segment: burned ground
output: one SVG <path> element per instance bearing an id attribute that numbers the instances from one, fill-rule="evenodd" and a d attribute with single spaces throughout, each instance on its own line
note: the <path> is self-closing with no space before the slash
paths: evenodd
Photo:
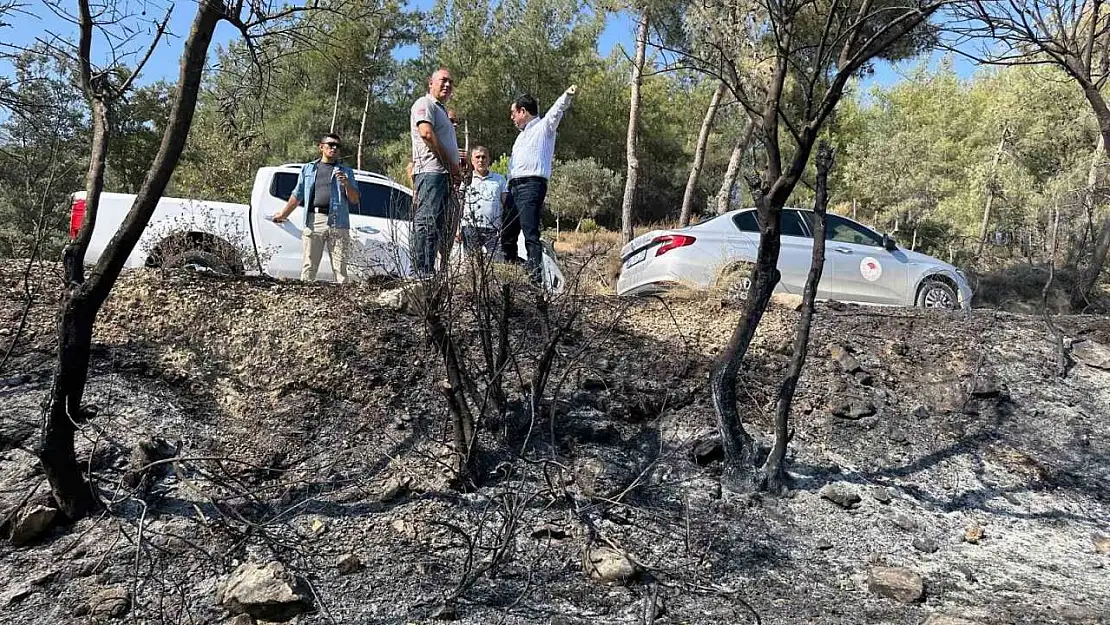
<path id="1" fill-rule="evenodd" d="M 443 367 L 425 343 L 421 319 L 378 305 L 379 290 L 142 271 L 123 276 L 98 323 L 87 401 L 100 409 L 80 434 L 79 449 L 110 509 L 27 545 L 0 545 L 0 623 L 91 622 L 113 618 L 100 591 L 116 588 L 128 598 L 120 623 L 225 623 L 231 617 L 216 601 L 216 586 L 242 562 L 281 561 L 305 582 L 314 607 L 299 623 L 402 623 L 453 615 L 465 623 L 642 623 L 648 610 L 662 623 L 916 623 L 941 614 L 984 623 L 1101 623 L 1110 618 L 1108 522 L 1110 372 L 1076 362 L 1062 379 L 1054 374 L 1052 345 L 1040 317 L 988 311 L 950 313 L 820 305 L 794 412 L 796 431 L 788 461 L 794 487 L 785 498 L 738 497 L 719 488 L 707 370 L 736 323 L 736 311 L 713 300 L 583 298 L 580 321 L 563 343 L 542 411 L 535 420 L 519 418 L 482 432 L 482 486 L 470 493 L 451 489 L 442 470 L 448 411 L 436 389 Z M 0 373 L 0 510 L 46 497 L 44 480 L 31 454 L 51 363 L 54 267 L 35 269 L 39 291 L 18 342 Z M 765 318 L 740 379 L 742 414 L 759 435 L 769 437 L 776 385 L 786 367 L 795 311 L 775 306 Z M 522 297 L 511 324 L 519 369 L 506 388 L 519 395 L 541 332 L 534 305 Z M 583 570 L 583 552 L 600 545 L 625 550 L 638 567 L 633 581 L 610 584 L 593 581 Z M 6 349 L 25 315 L 21 266 L 5 264 L 0 282 L 0 348 Z M 881 566 L 902 567 L 924 579 L 924 600 L 905 604 L 869 591 L 868 575 Z M 177 460 L 136 478 L 137 447 L 157 436 L 177 449 Z M 1101 317 L 1058 317 L 1066 337 L 1110 343 L 1110 322 Z M 464 312 L 453 329 L 475 353 Z M 836 363 L 840 347 L 858 361 L 858 371 Z M 352 570 L 336 563 L 352 553 L 362 565 Z"/>

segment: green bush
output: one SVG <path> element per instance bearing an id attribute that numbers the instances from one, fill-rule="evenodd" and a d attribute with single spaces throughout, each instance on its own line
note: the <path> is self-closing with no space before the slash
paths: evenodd
<path id="1" fill-rule="evenodd" d="M 558 220 L 573 223 L 580 223 L 588 219 L 594 224 L 613 225 L 619 214 L 622 185 L 622 176 L 603 166 L 592 157 L 571 161 L 557 161 L 554 166 L 546 200 L 548 212 Z"/>
<path id="2" fill-rule="evenodd" d="M 583 233 L 594 233 L 602 230 L 601 226 L 594 219 L 586 217 L 580 220 L 575 231 Z"/>

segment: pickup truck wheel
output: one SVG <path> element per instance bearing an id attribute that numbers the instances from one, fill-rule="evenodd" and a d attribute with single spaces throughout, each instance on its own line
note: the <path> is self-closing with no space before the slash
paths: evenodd
<path id="1" fill-rule="evenodd" d="M 229 264 L 214 253 L 202 250 L 188 250 L 174 255 L 163 262 L 162 267 L 169 268 L 184 269 L 198 272 L 211 273 L 221 275 L 234 275 L 234 271 Z"/>

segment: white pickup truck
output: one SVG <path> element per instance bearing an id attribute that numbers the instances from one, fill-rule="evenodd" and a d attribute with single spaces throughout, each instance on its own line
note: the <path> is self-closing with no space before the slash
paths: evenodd
<path id="1" fill-rule="evenodd" d="M 271 216 L 281 209 L 292 193 L 302 164 L 293 164 L 260 168 L 255 178 L 249 205 L 167 197 L 161 199 L 143 235 L 125 263 L 127 268 L 175 266 L 227 273 L 263 274 L 280 278 L 299 278 L 302 264 L 301 241 L 305 210 L 301 205 L 281 224 L 274 223 Z M 354 279 L 380 275 L 402 277 L 410 276 L 409 243 L 412 214 L 412 191 L 383 175 L 355 169 L 361 202 L 350 213 L 351 256 L 347 266 Z M 85 258 L 87 264 L 95 263 L 129 211 L 135 196 L 129 194 L 103 193 L 96 224 Z M 545 243 L 544 280 L 550 290 L 562 292 L 565 280 L 550 246 Z M 84 218 L 85 192 L 72 195 L 70 237 L 74 237 Z M 334 280 L 330 263 L 323 260 L 318 272 L 318 280 Z M 519 257 L 525 257 L 523 237 L 519 238 Z"/>

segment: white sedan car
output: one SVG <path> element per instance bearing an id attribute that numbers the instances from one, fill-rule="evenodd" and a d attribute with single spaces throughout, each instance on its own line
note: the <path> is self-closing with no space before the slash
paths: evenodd
<path id="1" fill-rule="evenodd" d="M 972 292 L 964 275 L 953 266 L 930 256 L 899 248 L 892 238 L 844 217 L 827 214 L 825 267 L 818 289 L 818 298 L 848 302 L 954 309 L 970 307 Z M 617 295 L 639 295 L 663 291 L 678 285 L 699 289 L 726 287 L 743 297 L 750 284 L 748 274 L 756 258 L 759 242 L 759 232 L 754 208 L 730 212 L 688 228 L 647 232 L 621 249 L 622 266 L 617 288 Z M 781 251 L 778 266 L 782 277 L 775 291 L 802 295 L 811 262 L 812 248 L 811 211 L 787 208 L 782 211 Z"/>

